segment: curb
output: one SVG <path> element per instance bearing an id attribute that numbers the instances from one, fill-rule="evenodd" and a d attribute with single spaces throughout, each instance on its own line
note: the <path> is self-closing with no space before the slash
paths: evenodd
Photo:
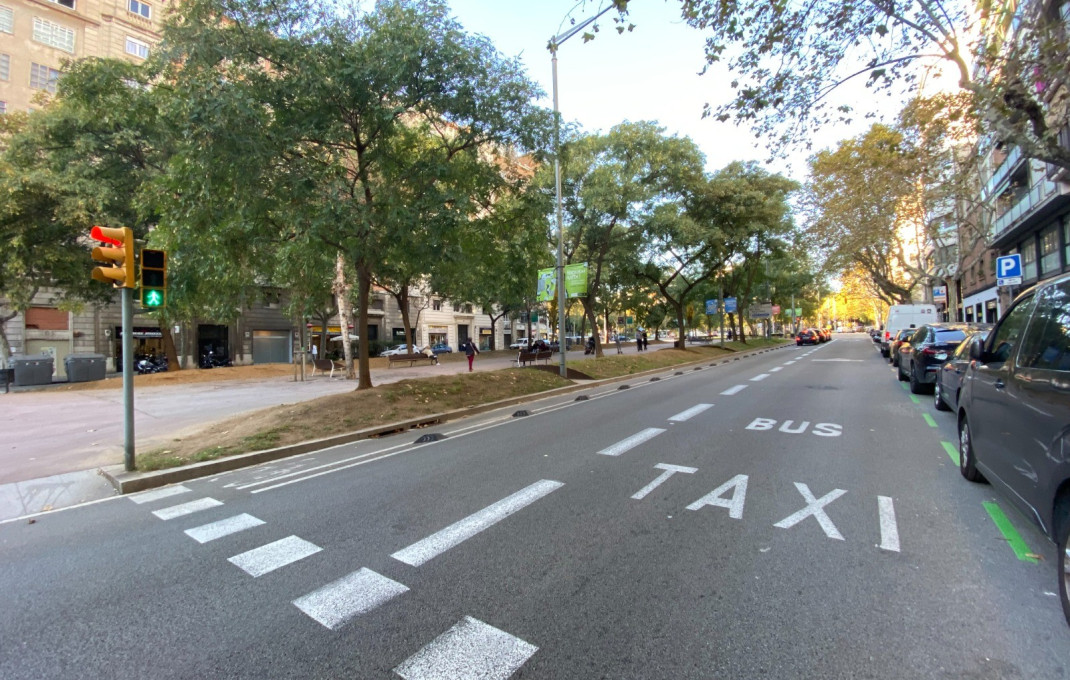
<path id="1" fill-rule="evenodd" d="M 664 367 L 627 375 L 581 383 L 532 394 L 520 396 L 374 427 L 276 448 L 230 456 L 180 467 L 148 472 L 127 472 L 119 465 L 99 469 L 101 473 L 120 494 L 128 494 L 218 474 L 349 443 L 437 425 L 509 406 L 630 380 L 664 372 L 709 363 L 710 358 L 669 367 Z M 793 346 L 789 343 L 779 346 L 740 352 L 734 349 L 730 357 L 714 359 L 709 367 Z"/>

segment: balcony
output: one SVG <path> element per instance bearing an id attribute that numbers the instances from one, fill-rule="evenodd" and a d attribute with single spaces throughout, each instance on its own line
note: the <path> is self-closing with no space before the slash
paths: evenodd
<path id="1" fill-rule="evenodd" d="M 1024 160 L 1020 147 L 1015 146 L 1010 151 L 1003 162 L 995 171 L 985 186 L 983 197 L 986 200 L 999 194 L 1001 190 L 1013 173 Z"/>
<path id="2" fill-rule="evenodd" d="M 1024 233 L 1039 225 L 1042 221 L 1052 216 L 1065 205 L 1070 196 L 1070 190 L 1061 190 L 1060 185 L 1044 178 L 1035 185 L 1004 213 L 994 220 L 991 231 L 993 248 L 1011 243 Z"/>
<path id="3" fill-rule="evenodd" d="M 1057 181 L 1070 182 L 1070 170 L 1062 167 L 1050 164 L 1046 164 L 1046 177 L 1053 181 Z M 1062 127 L 1058 133 L 1058 141 L 1060 146 L 1064 149 L 1070 149 L 1070 125 Z"/>

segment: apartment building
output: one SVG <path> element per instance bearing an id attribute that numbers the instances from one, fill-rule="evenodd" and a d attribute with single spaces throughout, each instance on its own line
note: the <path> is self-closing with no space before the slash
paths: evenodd
<path id="1" fill-rule="evenodd" d="M 32 110 L 43 105 L 40 97 L 55 92 L 58 79 L 68 60 L 90 57 L 122 58 L 137 62 L 147 58 L 152 45 L 159 41 L 159 28 L 169 5 L 169 0 L 0 0 L 0 113 Z"/>

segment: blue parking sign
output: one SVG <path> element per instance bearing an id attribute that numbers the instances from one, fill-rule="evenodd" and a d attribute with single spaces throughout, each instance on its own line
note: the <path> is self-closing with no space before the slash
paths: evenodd
<path id="1" fill-rule="evenodd" d="M 737 299 L 734 297 L 726 297 L 725 300 L 725 313 L 736 313 L 737 309 Z"/>
<path id="2" fill-rule="evenodd" d="M 1021 254 L 1010 255 L 998 257 L 996 261 L 997 285 L 1002 286 L 1013 285 L 1022 283 L 1022 275 Z"/>

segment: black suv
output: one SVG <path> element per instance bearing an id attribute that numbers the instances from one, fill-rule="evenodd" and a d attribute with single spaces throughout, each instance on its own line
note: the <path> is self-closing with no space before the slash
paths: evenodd
<path id="1" fill-rule="evenodd" d="M 928 391 L 935 385 L 940 368 L 954 351 L 958 344 L 966 339 L 968 335 L 983 330 L 989 330 L 991 325 L 950 322 L 922 324 L 909 339 L 899 347 L 898 376 L 900 381 L 909 381 L 912 394 L 921 394 L 923 390 Z"/>
<path id="2" fill-rule="evenodd" d="M 969 481 L 987 480 L 1058 545 L 1059 592 L 1064 614 L 1070 623 L 1070 546 L 1067 541 L 1070 534 L 1070 274 L 1040 284 L 1022 294 L 983 341 L 977 337 L 969 340 L 972 364 L 967 372 L 960 399 L 958 413 L 960 472 Z"/>

